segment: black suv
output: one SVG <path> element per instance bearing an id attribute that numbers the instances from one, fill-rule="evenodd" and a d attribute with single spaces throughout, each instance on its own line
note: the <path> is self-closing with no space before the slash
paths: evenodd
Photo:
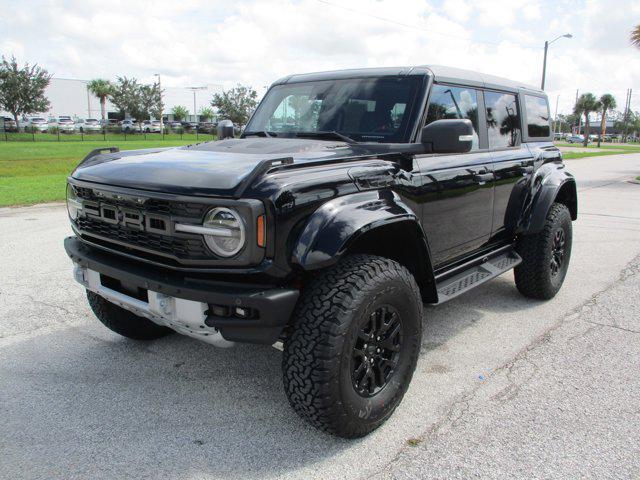
<path id="1" fill-rule="evenodd" d="M 441 304 L 513 268 L 517 289 L 529 298 L 550 299 L 559 291 L 567 272 L 572 242 L 572 222 L 577 216 L 576 186 L 552 140 L 547 97 L 543 91 L 516 82 L 452 68 L 425 66 L 341 71 L 288 76 L 272 85 L 240 137 L 182 147 L 119 152 L 117 147 L 90 152 L 68 179 L 68 212 L 76 235 L 65 240 L 65 249 L 75 264 L 74 276 L 87 290 L 89 304 L 100 321 L 117 333 L 138 340 L 156 339 L 174 331 L 220 346 L 240 342 L 274 344 L 283 349 L 282 369 L 286 394 L 293 408 L 313 425 L 343 437 L 361 437 L 379 426 L 391 415 L 409 386 L 421 345 L 423 303 Z"/>

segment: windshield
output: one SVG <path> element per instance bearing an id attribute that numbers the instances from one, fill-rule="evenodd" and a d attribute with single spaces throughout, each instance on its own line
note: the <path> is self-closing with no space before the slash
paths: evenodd
<path id="1" fill-rule="evenodd" d="M 245 129 L 245 134 L 256 132 L 265 132 L 279 136 L 301 136 L 305 133 L 336 132 L 357 141 L 370 142 L 408 142 L 417 109 L 413 108 L 420 89 L 421 77 L 380 77 L 309 82 L 280 85 L 271 88 Z"/>

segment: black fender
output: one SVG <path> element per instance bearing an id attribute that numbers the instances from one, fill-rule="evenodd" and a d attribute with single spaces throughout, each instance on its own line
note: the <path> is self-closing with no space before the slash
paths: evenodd
<path id="1" fill-rule="evenodd" d="M 526 203 L 518 233 L 527 234 L 540 232 L 544 226 L 549 209 L 554 202 L 564 203 L 569 209 L 572 220 L 576 220 L 578 211 L 577 192 L 575 179 L 572 174 L 566 171 L 564 164 L 554 162 L 544 164 L 535 173 L 532 183 L 531 193 Z"/>
<path id="2" fill-rule="evenodd" d="M 387 190 L 379 191 L 373 190 L 342 196 L 327 202 L 317 209 L 308 219 L 293 248 L 292 255 L 292 263 L 306 271 L 329 267 L 337 262 L 347 253 L 364 253 L 375 254 L 396 260 L 412 272 L 423 293 L 423 298 L 429 301 L 436 297 L 435 283 L 428 243 L 419 219 L 394 191 Z"/>

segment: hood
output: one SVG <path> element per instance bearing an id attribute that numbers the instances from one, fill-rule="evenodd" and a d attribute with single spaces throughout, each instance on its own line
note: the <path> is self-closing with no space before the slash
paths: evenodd
<path id="1" fill-rule="evenodd" d="M 281 138 L 248 138 L 209 142 L 181 147 L 125 151 L 90 156 L 81 163 L 71 175 L 74 179 L 102 184 L 178 194 L 210 196 L 233 196 L 243 180 L 252 172 L 261 161 L 291 157 L 294 163 L 321 161 L 355 154 L 354 147 L 344 142 Z"/>

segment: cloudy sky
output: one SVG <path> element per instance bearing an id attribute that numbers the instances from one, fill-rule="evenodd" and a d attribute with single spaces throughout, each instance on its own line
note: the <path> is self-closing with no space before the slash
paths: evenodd
<path id="1" fill-rule="evenodd" d="M 124 75 L 151 82 L 155 73 L 162 73 L 163 85 L 177 87 L 207 84 L 250 84 L 261 93 L 268 84 L 286 74 L 345 68 L 429 64 L 441 64 L 472 69 L 538 85 L 540 81 L 544 41 L 570 32 L 574 39 L 560 39 L 551 46 L 548 61 L 547 89 L 553 107 L 559 94 L 560 112 L 571 110 L 576 90 L 615 94 L 621 109 L 627 88 L 634 88 L 633 108 L 640 111 L 640 50 L 629 46 L 628 35 L 634 24 L 640 24 L 640 0 L 480 0 L 388 0 L 298 0 L 239 0 L 219 2 L 214 0 L 130 1 L 24 1 L 0 0 L 0 54 L 43 65 L 56 77 L 86 79 Z"/>

